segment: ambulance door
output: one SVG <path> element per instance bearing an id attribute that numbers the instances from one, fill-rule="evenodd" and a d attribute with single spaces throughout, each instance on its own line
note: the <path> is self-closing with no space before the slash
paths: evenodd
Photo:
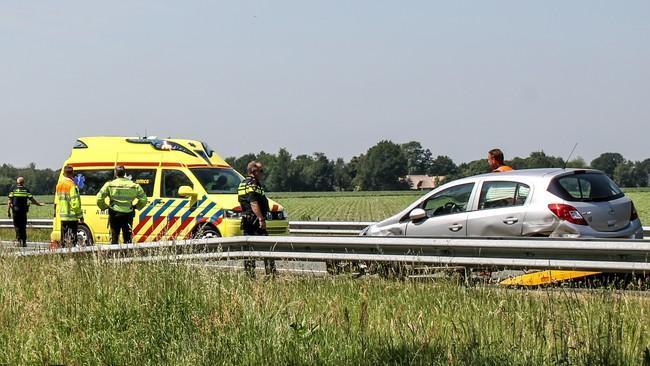
<path id="1" fill-rule="evenodd" d="M 156 168 L 136 168 L 126 167 L 126 177 L 141 186 L 147 197 L 147 204 L 142 210 L 135 210 L 132 230 L 133 232 L 133 242 L 137 242 L 142 232 L 140 229 L 145 222 L 143 222 L 143 218 L 147 216 L 147 214 L 156 208 L 155 196 L 155 189 L 157 170 Z"/>
<path id="2" fill-rule="evenodd" d="M 196 198 L 181 197 L 178 193 L 180 186 L 188 186 L 194 189 L 194 184 L 190 178 L 180 169 L 161 169 L 161 173 L 158 180 L 159 194 L 158 198 L 154 199 L 150 205 L 151 209 L 146 211 L 141 217 L 142 223 L 138 229 L 138 242 L 178 239 L 184 239 L 187 233 L 192 230 L 194 217 L 193 213 L 199 205 Z"/>

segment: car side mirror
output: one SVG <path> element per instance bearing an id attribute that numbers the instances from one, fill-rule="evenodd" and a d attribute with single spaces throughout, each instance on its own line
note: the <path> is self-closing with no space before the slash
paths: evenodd
<path id="1" fill-rule="evenodd" d="M 191 198 L 189 199 L 195 200 L 197 196 L 197 193 L 191 187 L 187 186 L 180 186 L 178 190 L 178 195 L 182 197 Z"/>
<path id="2" fill-rule="evenodd" d="M 414 208 L 409 214 L 409 218 L 413 221 L 419 220 L 425 218 L 426 216 L 426 211 L 420 208 Z"/>

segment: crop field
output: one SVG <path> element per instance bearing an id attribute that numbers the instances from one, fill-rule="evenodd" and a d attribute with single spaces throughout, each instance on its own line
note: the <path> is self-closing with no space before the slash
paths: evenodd
<path id="1" fill-rule="evenodd" d="M 118 264 L 89 260 L 68 260 L 60 257 L 26 258 L 2 256 L 0 260 L 0 364 L 135 364 L 148 365 L 283 364 L 368 365 L 380 364 L 439 365 L 559 365 L 640 365 L 650 363 L 650 322 L 650 298 L 636 293 L 607 289 L 578 292 L 560 289 L 516 290 L 460 286 L 453 279 L 437 282 L 419 280 L 398 281 L 369 277 L 357 279 L 346 276 L 321 277 L 284 275 L 272 280 L 261 278 L 252 279 L 239 273 L 219 271 L 208 266 L 164 263 Z"/>

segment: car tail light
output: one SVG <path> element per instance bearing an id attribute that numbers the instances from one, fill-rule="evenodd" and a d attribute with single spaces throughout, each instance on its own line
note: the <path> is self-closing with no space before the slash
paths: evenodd
<path id="1" fill-rule="evenodd" d="M 638 219 L 638 214 L 635 207 L 633 201 L 631 204 L 631 208 L 630 221 L 633 221 Z"/>
<path id="2" fill-rule="evenodd" d="M 576 208 L 570 205 L 564 204 L 549 204 L 548 207 L 560 220 L 568 221 L 568 222 L 579 225 L 588 225 L 586 221 L 582 215 L 578 212 Z"/>

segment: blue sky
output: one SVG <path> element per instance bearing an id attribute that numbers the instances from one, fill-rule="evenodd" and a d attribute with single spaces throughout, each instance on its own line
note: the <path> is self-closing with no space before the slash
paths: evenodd
<path id="1" fill-rule="evenodd" d="M 471 1 L 351 1 L 117 1 L 113 2 L 69 1 L 7 1 L 0 2 L 0 120 L 5 129 L 0 161 L 22 166 L 33 161 L 39 166 L 59 167 L 77 136 L 144 134 L 204 139 L 223 156 L 286 148 L 294 154 L 324 152 L 331 158 L 355 156 L 382 139 L 404 142 L 418 140 L 435 154 L 448 155 L 458 163 L 484 157 L 487 150 L 498 146 L 510 157 L 540 150 L 564 157 L 578 141 L 577 154 L 589 161 L 602 152 L 615 151 L 634 161 L 650 157 L 646 141 L 650 118 L 650 1 L 609 2 L 605 1 Z"/>

